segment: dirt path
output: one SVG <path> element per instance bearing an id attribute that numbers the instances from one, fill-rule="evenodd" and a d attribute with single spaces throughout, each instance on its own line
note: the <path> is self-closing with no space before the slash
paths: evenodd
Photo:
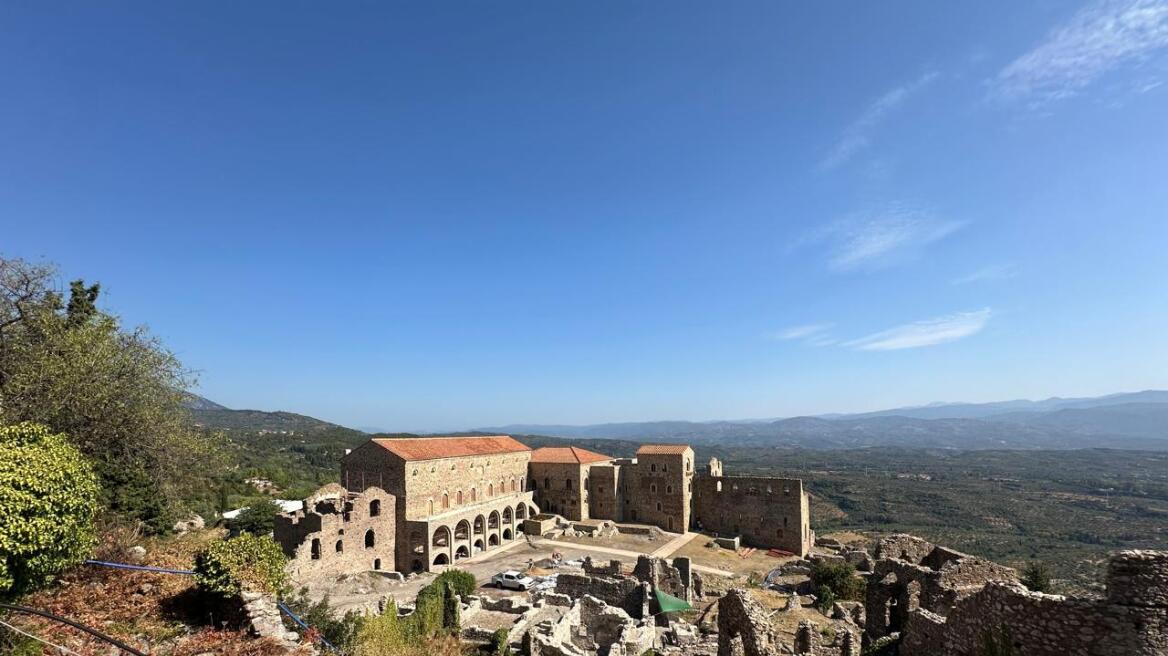
<path id="1" fill-rule="evenodd" d="M 590 545 L 583 547 L 579 544 L 546 539 L 535 539 L 540 546 L 549 545 L 566 549 L 581 550 L 587 552 L 595 552 L 629 557 L 635 559 L 646 554 L 633 551 Z M 654 552 L 655 556 L 660 553 L 671 553 L 699 534 L 686 534 L 673 540 Z M 734 572 L 698 565 L 693 565 L 693 569 L 700 572 L 715 574 L 727 577 L 735 577 Z"/>

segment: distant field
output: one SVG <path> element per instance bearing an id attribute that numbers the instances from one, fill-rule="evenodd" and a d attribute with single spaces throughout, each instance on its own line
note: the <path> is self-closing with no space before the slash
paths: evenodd
<path id="1" fill-rule="evenodd" d="M 1100 450 L 1050 451 L 988 451 L 960 452 L 896 449 L 842 451 L 725 450 L 728 471 L 802 477 L 812 495 L 812 525 L 820 533 L 835 529 L 913 533 L 964 551 L 1016 566 L 1035 558 L 1050 564 L 1069 590 L 1097 587 L 1108 552 L 1123 548 L 1168 549 L 1168 453 Z"/>

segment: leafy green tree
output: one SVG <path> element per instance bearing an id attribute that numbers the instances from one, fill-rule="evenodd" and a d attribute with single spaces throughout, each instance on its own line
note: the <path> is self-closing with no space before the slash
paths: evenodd
<path id="1" fill-rule="evenodd" d="M 490 649 L 492 656 L 511 656 L 511 651 L 509 641 L 509 631 L 506 629 L 498 629 L 492 633 L 490 641 Z"/>
<path id="2" fill-rule="evenodd" d="M 464 597 L 470 596 L 474 594 L 477 588 L 477 581 L 473 574 L 464 570 L 452 568 L 444 571 L 436 578 L 433 584 L 444 585 L 448 583 L 452 586 L 454 594 Z"/>
<path id="3" fill-rule="evenodd" d="M 835 599 L 846 600 L 862 600 L 865 589 L 865 581 L 857 575 L 853 566 L 847 563 L 834 563 L 821 560 L 814 563 L 809 576 L 816 589 L 827 588 L 834 595 Z"/>
<path id="4" fill-rule="evenodd" d="M 202 589 L 225 596 L 232 596 L 242 591 L 261 592 L 279 595 L 287 590 L 286 558 L 280 546 L 269 536 L 257 536 L 247 532 L 226 540 L 215 542 L 196 554 L 195 565 L 195 579 Z"/>
<path id="5" fill-rule="evenodd" d="M 267 535 L 272 533 L 276 517 L 283 512 L 281 508 L 274 500 L 266 498 L 253 502 L 237 516 L 233 519 L 228 521 L 227 527 L 234 534 L 246 532 L 258 535 Z"/>
<path id="6" fill-rule="evenodd" d="M 193 381 L 176 357 L 143 328 L 123 329 L 117 317 L 97 308 L 101 286 L 77 280 L 70 284 L 68 303 L 54 287 L 56 272 L 51 266 L 0 258 L 0 423 L 35 421 L 63 434 L 92 461 L 102 484 L 102 502 L 110 509 L 143 522 L 151 531 L 164 532 L 173 524 L 175 503 L 185 489 L 203 489 L 204 473 L 214 468 L 216 451 L 212 443 L 194 429 L 184 406 L 185 390 Z"/>
<path id="7" fill-rule="evenodd" d="M 816 606 L 822 613 L 826 614 L 830 613 L 836 601 L 836 596 L 832 589 L 826 585 L 819 585 L 815 590 L 817 601 Z"/>
<path id="8" fill-rule="evenodd" d="M 0 597 L 16 596 L 45 583 L 61 570 L 82 560 L 91 552 L 95 541 L 93 521 L 97 510 L 98 481 L 89 463 L 65 437 L 37 424 L 22 423 L 12 426 L 0 427 Z"/>

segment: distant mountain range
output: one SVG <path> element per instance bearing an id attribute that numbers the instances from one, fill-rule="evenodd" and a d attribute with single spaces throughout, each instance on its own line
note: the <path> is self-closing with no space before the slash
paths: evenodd
<path id="1" fill-rule="evenodd" d="M 225 430 L 250 431 L 261 431 L 300 433 L 314 432 L 332 429 L 353 430 L 306 415 L 280 411 L 272 412 L 246 409 L 240 410 L 231 409 L 200 396 L 189 393 L 185 406 L 190 410 L 194 422 L 200 426 Z"/>
<path id="2" fill-rule="evenodd" d="M 792 447 L 828 449 L 894 446 L 970 449 L 1010 448 L 1017 449 L 1101 447 L 1168 450 L 1168 391 L 1147 391 L 1088 398 L 1053 398 L 1040 401 L 1020 400 L 978 404 L 956 403 L 900 408 L 868 413 L 764 420 L 716 421 L 709 422 L 665 421 L 579 425 L 553 425 L 523 424 L 479 428 L 483 431 L 566 438 L 644 440 L 757 447 Z"/>

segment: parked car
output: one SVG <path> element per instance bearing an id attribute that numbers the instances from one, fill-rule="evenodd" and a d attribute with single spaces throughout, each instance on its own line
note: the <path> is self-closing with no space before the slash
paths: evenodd
<path id="1" fill-rule="evenodd" d="M 497 587 L 518 590 L 528 590 L 535 585 L 535 581 L 528 576 L 517 571 L 512 570 L 498 573 L 491 579 L 491 583 Z"/>

